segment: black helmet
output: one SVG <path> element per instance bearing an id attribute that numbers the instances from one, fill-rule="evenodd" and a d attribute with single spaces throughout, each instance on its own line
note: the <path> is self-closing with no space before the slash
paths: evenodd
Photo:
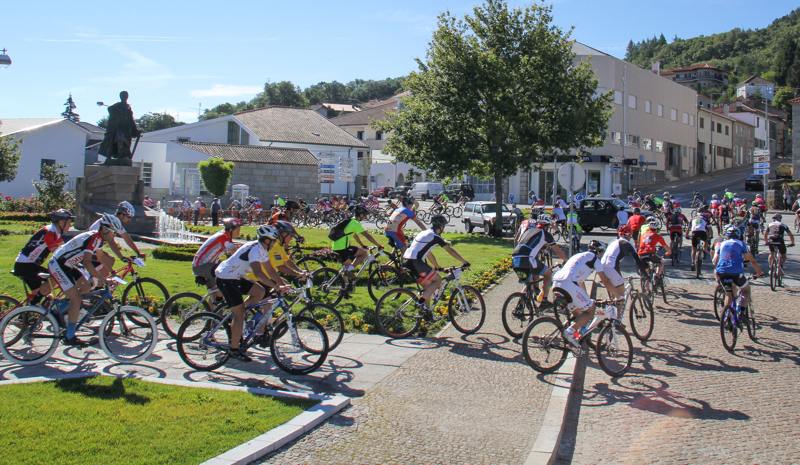
<path id="1" fill-rule="evenodd" d="M 402 205 L 405 206 L 409 206 L 414 204 L 414 200 L 413 199 L 408 197 L 404 197 L 402 200 Z"/>
<path id="2" fill-rule="evenodd" d="M 74 218 L 72 214 L 68 210 L 64 209 L 59 209 L 49 213 L 50 220 L 54 223 L 60 220 L 71 220 Z"/>
<path id="3" fill-rule="evenodd" d="M 351 207 L 350 206 L 350 211 L 352 211 L 355 216 L 362 215 L 367 215 L 369 214 L 369 210 L 365 207 L 361 205 L 356 205 Z"/>
<path id="4" fill-rule="evenodd" d="M 434 229 L 439 228 L 444 228 L 448 223 L 448 221 L 446 217 L 442 215 L 438 214 L 431 217 L 431 224 Z"/>
<path id="5" fill-rule="evenodd" d="M 294 235 L 296 234 L 295 230 L 292 224 L 287 221 L 277 221 L 274 225 L 278 231 L 281 235 L 285 234 L 289 234 Z"/>
<path id="6" fill-rule="evenodd" d="M 288 209 L 294 209 L 298 210 L 300 209 L 300 205 L 295 201 L 291 200 L 285 202 L 285 208 Z"/>
<path id="7" fill-rule="evenodd" d="M 639 214 L 641 211 L 639 207 L 635 207 L 633 210 L 634 215 L 635 214 Z"/>
<path id="8" fill-rule="evenodd" d="M 597 240 L 593 240 L 589 243 L 588 248 L 588 250 L 595 253 L 596 255 L 600 255 L 604 253 L 606 246 L 603 242 Z"/>

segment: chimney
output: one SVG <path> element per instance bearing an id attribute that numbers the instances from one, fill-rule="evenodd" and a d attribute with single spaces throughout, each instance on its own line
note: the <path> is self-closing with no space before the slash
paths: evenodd
<path id="1" fill-rule="evenodd" d="M 728 117 L 729 115 L 729 106 L 730 105 L 726 104 L 724 106 L 724 116 Z"/>
<path id="2" fill-rule="evenodd" d="M 654 61 L 656 62 L 652 62 L 652 67 L 651 69 L 653 73 L 660 76 L 660 62 L 658 61 Z"/>

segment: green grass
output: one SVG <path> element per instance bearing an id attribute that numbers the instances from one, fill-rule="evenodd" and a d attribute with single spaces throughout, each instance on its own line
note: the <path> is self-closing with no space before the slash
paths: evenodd
<path id="1" fill-rule="evenodd" d="M 0 417 L 3 423 L 0 433 L 3 452 L 0 461 L 7 463 L 48 463 L 71 464 L 122 463 L 129 464 L 172 463 L 197 464 L 220 454 L 280 425 L 314 405 L 316 401 L 266 397 L 243 392 L 172 386 L 129 378 L 125 379 L 104 376 L 5 386 L 0 387 Z"/>

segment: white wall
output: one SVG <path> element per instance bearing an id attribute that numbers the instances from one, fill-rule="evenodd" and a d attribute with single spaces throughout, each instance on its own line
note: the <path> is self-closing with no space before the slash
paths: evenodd
<path id="1" fill-rule="evenodd" d="M 84 169 L 85 146 L 89 132 L 84 130 L 68 120 L 64 121 L 48 125 L 22 133 L 14 134 L 13 137 L 24 136 L 24 141 L 20 147 L 21 151 L 20 162 L 16 177 L 13 181 L 0 183 L 0 195 L 15 197 L 27 196 L 37 193 L 32 181 L 39 181 L 39 177 L 42 159 L 55 159 L 57 164 L 69 165 L 61 171 L 68 172 L 70 179 L 68 188 L 75 189 L 75 178 L 83 176 Z"/>
<path id="2" fill-rule="evenodd" d="M 134 155 L 134 162 L 154 163 L 151 178 L 151 188 L 170 188 L 170 173 L 172 169 L 172 164 L 166 162 L 166 144 L 158 142 L 140 142 Z"/>
<path id="3" fill-rule="evenodd" d="M 161 142 L 174 141 L 181 137 L 189 137 L 191 142 L 205 142 L 227 144 L 227 137 L 228 121 L 232 118 L 219 118 L 202 122 L 190 124 L 143 134 L 141 140 L 143 142 Z M 258 140 L 251 135 L 250 141 L 254 143 Z M 236 122 L 241 128 L 241 123 Z"/>

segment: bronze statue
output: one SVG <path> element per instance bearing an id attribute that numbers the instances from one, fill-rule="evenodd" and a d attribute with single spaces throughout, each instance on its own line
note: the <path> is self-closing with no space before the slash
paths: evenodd
<path id="1" fill-rule="evenodd" d="M 125 90 L 120 93 L 121 101 L 108 107 L 109 116 L 108 123 L 103 141 L 100 146 L 98 153 L 106 157 L 105 165 L 115 165 L 132 166 L 132 158 L 135 147 L 131 151 L 131 142 L 133 137 L 137 137 L 137 142 L 141 133 L 136 125 L 131 108 L 127 103 L 128 94 Z"/>

